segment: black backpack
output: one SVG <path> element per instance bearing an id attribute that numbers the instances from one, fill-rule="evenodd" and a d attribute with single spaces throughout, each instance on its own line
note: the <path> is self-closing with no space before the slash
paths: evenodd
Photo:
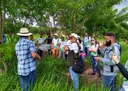
<path id="1" fill-rule="evenodd" d="M 78 60 L 74 62 L 72 69 L 73 71 L 79 74 L 82 74 L 84 71 L 84 63 L 85 62 L 81 61 L 80 57 Z"/>
<path id="2" fill-rule="evenodd" d="M 76 58 L 74 57 L 74 60 L 75 60 L 73 64 L 73 66 L 72 69 L 75 72 L 79 74 L 82 74 L 84 72 L 84 66 L 85 66 L 81 55 L 78 56 L 78 58 Z M 80 46 L 77 43 L 78 47 Z M 72 51 L 74 55 L 74 51 Z M 79 50 L 79 53 L 80 53 L 80 50 Z M 79 48 L 80 49 L 80 48 Z"/>

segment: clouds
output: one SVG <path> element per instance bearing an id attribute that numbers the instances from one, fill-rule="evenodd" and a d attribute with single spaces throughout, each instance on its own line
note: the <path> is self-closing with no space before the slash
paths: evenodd
<path id="1" fill-rule="evenodd" d="M 124 0 L 119 4 L 114 6 L 114 8 L 117 8 L 119 13 L 119 11 L 120 11 L 127 6 L 128 6 L 128 0 Z"/>

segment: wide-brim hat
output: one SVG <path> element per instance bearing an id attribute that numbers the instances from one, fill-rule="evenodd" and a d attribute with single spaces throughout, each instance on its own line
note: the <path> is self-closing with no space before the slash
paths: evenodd
<path id="1" fill-rule="evenodd" d="M 29 36 L 33 34 L 29 32 L 27 28 L 21 28 L 19 33 L 17 33 L 17 35 L 22 36 Z"/>
<path id="2" fill-rule="evenodd" d="M 73 33 L 69 36 L 71 37 L 75 37 L 77 40 L 79 37 L 77 34 Z"/>

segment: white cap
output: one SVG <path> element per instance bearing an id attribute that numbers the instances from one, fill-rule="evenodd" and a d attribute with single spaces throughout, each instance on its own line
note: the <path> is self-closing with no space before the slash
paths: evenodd
<path id="1" fill-rule="evenodd" d="M 56 36 L 58 36 L 58 34 L 56 33 L 53 34 Z"/>
<path id="2" fill-rule="evenodd" d="M 73 33 L 69 36 L 74 37 L 77 39 L 80 37 L 76 34 L 74 33 Z"/>
<path id="3" fill-rule="evenodd" d="M 65 35 L 62 35 L 62 37 L 65 37 Z"/>

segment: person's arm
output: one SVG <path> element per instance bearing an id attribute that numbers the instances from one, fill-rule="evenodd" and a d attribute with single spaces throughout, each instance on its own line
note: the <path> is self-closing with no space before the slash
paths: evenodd
<path id="1" fill-rule="evenodd" d="M 36 60 L 40 60 L 41 58 L 36 52 L 35 46 L 33 42 L 30 42 L 30 48 L 29 49 L 33 58 Z"/>
<path id="2" fill-rule="evenodd" d="M 35 60 L 40 60 L 42 58 L 35 52 L 31 52 L 32 56 Z"/>
<path id="3" fill-rule="evenodd" d="M 114 61 L 116 65 L 119 69 L 123 76 L 127 79 L 128 79 L 128 72 L 121 63 L 120 64 L 118 58 L 116 54 L 113 54 L 112 57 L 113 62 Z"/>
<path id="4" fill-rule="evenodd" d="M 128 72 L 121 63 L 119 63 L 115 65 L 119 68 L 119 69 L 123 76 L 128 80 Z"/>

